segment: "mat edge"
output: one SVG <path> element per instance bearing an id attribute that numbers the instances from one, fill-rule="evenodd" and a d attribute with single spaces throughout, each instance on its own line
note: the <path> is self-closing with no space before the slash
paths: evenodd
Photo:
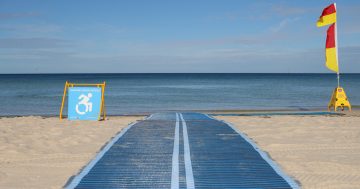
<path id="1" fill-rule="evenodd" d="M 301 188 L 299 184 L 290 176 L 286 174 L 276 162 L 271 159 L 267 153 L 257 146 L 255 142 L 251 139 L 244 133 L 238 130 L 233 124 L 223 120 L 220 120 L 206 114 L 203 115 L 205 115 L 211 119 L 219 121 L 223 123 L 224 123 L 230 127 L 248 142 L 260 155 L 274 170 L 277 174 L 283 178 L 293 189 L 299 189 Z"/>
<path id="2" fill-rule="evenodd" d="M 80 182 L 90 171 L 95 165 L 104 155 L 111 147 L 114 143 L 118 141 L 131 127 L 139 122 L 140 121 L 135 121 L 137 122 L 130 123 L 128 126 L 123 129 L 116 135 L 110 140 L 106 143 L 106 144 L 84 168 L 76 175 L 75 176 L 70 182 L 63 187 L 63 188 L 68 189 L 72 189 L 76 187 Z M 150 116 L 146 118 L 144 119 L 146 120 L 150 118 Z"/>

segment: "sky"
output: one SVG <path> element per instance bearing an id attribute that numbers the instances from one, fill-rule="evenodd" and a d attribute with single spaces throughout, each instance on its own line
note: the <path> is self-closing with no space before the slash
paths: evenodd
<path id="1" fill-rule="evenodd" d="M 322 0 L 267 1 L 217 0 L 184 0 L 180 1 L 158 0 L 78 0 L 47 1 L 41 0 L 0 0 L 0 73 L 332 73 L 325 66 L 325 58 L 324 51 L 327 27 L 317 28 L 316 22 L 323 9 L 334 1 Z M 360 73 L 360 1 L 352 0 L 338 0 L 337 4 L 339 55 L 340 73 Z"/>

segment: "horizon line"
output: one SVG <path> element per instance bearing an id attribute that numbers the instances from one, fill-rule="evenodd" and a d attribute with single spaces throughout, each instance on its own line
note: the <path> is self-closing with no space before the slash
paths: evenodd
<path id="1" fill-rule="evenodd" d="M 68 75 L 93 74 L 142 74 L 324 74 L 329 75 L 333 74 L 335 75 L 336 73 L 313 72 L 228 72 L 230 73 L 224 72 L 88 72 L 80 73 L 82 72 L 66 73 L 62 73 L 58 72 L 60 73 L 0 73 L 0 75 Z M 343 73 L 340 73 L 340 75 L 345 74 L 360 74 L 360 72 L 347 72 Z"/>

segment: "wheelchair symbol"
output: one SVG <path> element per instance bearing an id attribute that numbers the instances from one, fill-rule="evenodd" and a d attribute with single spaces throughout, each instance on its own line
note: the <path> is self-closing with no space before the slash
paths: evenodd
<path id="1" fill-rule="evenodd" d="M 82 94 L 77 98 L 80 100 L 76 105 L 76 111 L 79 115 L 83 115 L 87 113 L 88 112 L 92 112 L 92 102 L 89 102 L 91 97 L 92 97 L 92 93 L 88 93 L 87 95 Z M 79 107 L 80 105 L 85 106 L 84 111 L 81 111 L 80 112 Z M 83 110 L 83 108 L 81 109 Z"/>

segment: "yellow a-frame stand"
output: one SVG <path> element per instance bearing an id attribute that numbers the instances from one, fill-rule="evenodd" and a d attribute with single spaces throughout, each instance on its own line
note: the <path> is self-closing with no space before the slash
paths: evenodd
<path id="1" fill-rule="evenodd" d="M 328 110 L 330 111 L 333 106 L 335 112 L 336 110 L 337 112 L 337 108 L 340 107 L 342 111 L 343 109 L 344 111 L 344 107 L 347 107 L 351 112 L 351 106 L 350 102 L 349 102 L 345 92 L 343 88 L 342 87 L 339 87 L 335 88 L 332 94 L 331 100 L 330 101 L 328 105 Z"/>
<path id="2" fill-rule="evenodd" d="M 105 80 L 103 83 L 93 84 L 84 84 L 74 83 L 70 83 L 67 81 L 66 81 L 64 89 L 63 97 L 62 98 L 62 102 L 60 110 L 60 112 L 59 117 L 61 121 L 63 117 L 63 110 L 67 93 L 67 89 L 70 87 L 77 87 L 75 86 L 84 87 L 92 87 L 90 86 L 97 87 L 101 87 L 101 98 L 100 113 L 98 119 L 99 120 L 105 120 L 106 116 L 105 105 L 105 100 L 104 96 L 105 88 L 106 85 Z"/>

